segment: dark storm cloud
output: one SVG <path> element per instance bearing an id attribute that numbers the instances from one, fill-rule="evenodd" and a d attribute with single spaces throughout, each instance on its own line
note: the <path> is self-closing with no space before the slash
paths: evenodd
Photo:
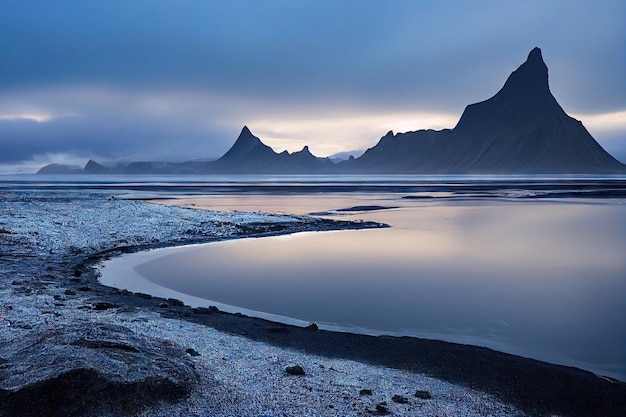
<path id="1" fill-rule="evenodd" d="M 542 46 L 554 72 L 568 66 L 561 79 L 588 80 L 579 89 L 595 85 L 610 106 L 622 102 L 615 85 L 608 87 L 610 81 L 622 85 L 624 28 L 610 21 L 621 19 L 619 3 L 604 2 L 600 5 L 556 1 L 519 7 L 500 2 L 345 2 L 208 2 L 204 1 L 172 2 L 157 1 L 131 2 L 30 2 L 21 0 L 0 6 L 3 59 L 0 65 L 0 85 L 4 90 L 32 84 L 95 83 L 152 87 L 159 86 L 248 91 L 254 94 L 303 98 L 307 95 L 389 101 L 408 101 L 412 94 L 421 94 L 440 103 L 460 98 L 459 90 L 481 97 L 488 93 L 473 87 L 477 82 L 497 87 L 533 46 Z M 602 69 L 602 83 L 591 75 Z"/>
<path id="2" fill-rule="evenodd" d="M 461 115 L 464 106 L 493 95 L 534 46 L 541 46 L 550 71 L 552 91 L 567 112 L 583 114 L 616 112 L 626 110 L 624 2 L 561 1 L 516 3 L 495 1 L 263 1 L 158 1 L 56 2 L 20 0 L 4 0 L 0 5 L 0 119 L 0 144 L 4 160 L 60 150 L 107 156 L 124 153 L 131 146 L 157 158 L 154 142 L 170 146 L 171 155 L 197 155 L 184 146 L 200 146 L 204 155 L 219 155 L 238 132 L 233 127 L 261 117 L 321 117 L 329 113 L 429 112 Z M 133 105 L 137 98 L 155 93 L 222 97 L 228 105 L 212 104 L 209 109 L 188 105 L 183 115 L 170 105 L 171 113 L 146 111 Z M 95 105 L 57 93 L 66 87 L 125 92 L 131 101 L 103 98 Z M 43 123 L 7 120 L 7 116 L 37 112 L 51 113 L 54 117 Z M 32 92 L 52 90 L 46 100 L 27 101 Z M 372 132 L 373 138 L 385 132 Z"/>

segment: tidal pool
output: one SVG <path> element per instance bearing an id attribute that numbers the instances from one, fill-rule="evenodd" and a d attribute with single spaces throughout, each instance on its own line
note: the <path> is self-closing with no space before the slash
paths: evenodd
<path id="1" fill-rule="evenodd" d="M 586 369 L 626 381 L 626 205 L 622 203 L 592 203 L 569 200 L 532 202 L 486 201 L 418 202 L 387 195 L 376 203 L 399 208 L 367 212 L 345 213 L 338 218 L 375 220 L 393 226 L 387 229 L 303 233 L 285 236 L 229 241 L 127 255 L 104 263 L 102 280 L 106 285 L 181 299 L 192 305 L 217 305 L 224 310 L 298 323 L 316 322 L 323 328 L 379 334 L 416 336 L 479 345 L 510 353 Z M 370 196 L 343 200 L 336 195 L 325 206 L 319 196 L 304 203 L 299 198 L 298 207 L 341 208 L 375 200 Z M 255 202 L 260 208 L 278 203 L 264 195 Z M 287 196 L 280 206 L 283 211 L 290 212 Z"/>

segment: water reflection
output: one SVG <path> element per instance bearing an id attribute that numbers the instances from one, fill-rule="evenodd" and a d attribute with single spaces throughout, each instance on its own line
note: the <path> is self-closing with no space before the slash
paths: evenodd
<path id="1" fill-rule="evenodd" d="M 626 206 L 622 204 L 514 203 L 493 202 L 483 203 L 425 204 L 398 200 L 400 209 L 346 215 L 345 218 L 363 218 L 392 224 L 391 229 L 313 233 L 225 242 L 163 252 L 134 266 L 135 272 L 155 284 L 186 294 L 238 307 L 347 328 L 361 328 L 376 333 L 406 334 L 481 345 L 553 362 L 579 366 L 626 380 L 626 326 L 622 323 L 626 310 L 626 225 Z"/>

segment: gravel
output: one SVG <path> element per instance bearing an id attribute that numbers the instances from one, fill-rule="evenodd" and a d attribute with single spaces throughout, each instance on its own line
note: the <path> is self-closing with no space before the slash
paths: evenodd
<path id="1" fill-rule="evenodd" d="M 99 298 L 109 293 L 89 280 L 94 273 L 89 266 L 79 263 L 94 254 L 121 253 L 126 248 L 133 250 L 244 236 L 251 233 L 281 233 L 327 227 L 308 217 L 196 210 L 114 198 L 107 192 L 65 191 L 7 191 L 0 194 L 0 384 L 0 415 L 74 415 L 201 416 L 280 416 L 287 415 L 344 416 L 377 414 L 383 410 L 396 415 L 477 416 L 520 416 L 525 414 L 490 395 L 423 375 L 341 359 L 333 359 L 274 346 L 187 321 L 164 317 L 157 310 L 122 304 Z M 70 371 L 80 371 L 83 377 L 93 372 L 106 387 L 135 386 L 135 399 L 119 396 L 126 403 L 118 408 L 112 395 L 102 407 L 80 400 L 80 393 L 62 397 L 62 403 L 51 403 L 47 398 L 50 387 L 44 383 L 57 381 Z M 146 381 L 181 390 L 175 395 L 149 396 L 154 385 L 146 385 Z M 29 392 L 38 397 L 31 414 L 17 394 Z M 298 366 L 305 370 L 304 375 L 291 375 L 284 370 Z M 3 398 L 17 398 L 13 410 Z M 415 392 L 430 392 L 430 399 Z M 392 398 L 407 398 L 399 403 Z"/>

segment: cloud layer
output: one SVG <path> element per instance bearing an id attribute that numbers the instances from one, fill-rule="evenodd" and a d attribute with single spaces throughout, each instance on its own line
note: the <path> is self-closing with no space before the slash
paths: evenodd
<path id="1" fill-rule="evenodd" d="M 387 130 L 453 127 L 467 104 L 489 98 L 501 87 L 509 73 L 522 63 L 533 46 L 540 46 L 550 71 L 551 90 L 567 112 L 577 115 L 608 150 L 626 157 L 626 125 L 622 117 L 626 109 L 624 2 L 607 0 L 600 3 L 562 1 L 513 3 L 494 1 L 469 2 L 409 1 L 382 2 L 372 1 L 281 1 L 259 2 L 237 1 L 125 1 L 68 3 L 6 0 L 0 4 L 0 134 L 0 164 L 14 166 L 61 155 L 78 160 L 92 157 L 103 160 L 148 159 L 182 160 L 221 155 L 231 145 L 244 123 L 278 150 L 296 150 L 307 144 L 319 155 L 372 146 Z"/>

